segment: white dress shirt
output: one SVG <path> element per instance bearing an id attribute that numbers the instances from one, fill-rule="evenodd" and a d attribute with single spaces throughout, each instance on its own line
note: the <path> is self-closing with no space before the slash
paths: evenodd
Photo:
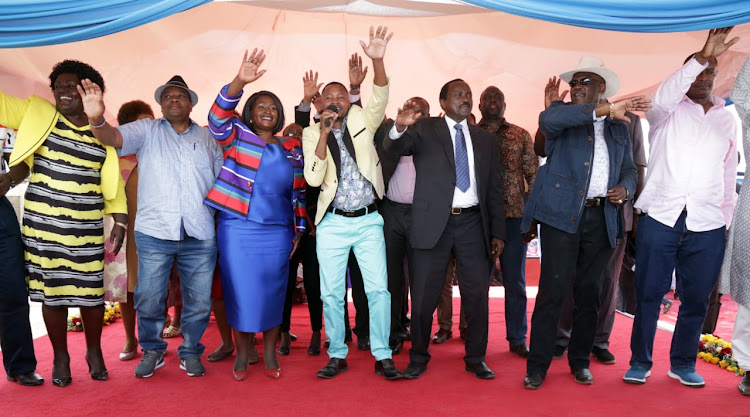
<path id="1" fill-rule="evenodd" d="M 464 192 L 455 186 L 453 196 L 452 207 L 465 208 L 477 206 L 479 202 L 477 190 L 473 147 L 467 121 L 465 119 L 460 122 L 466 145 L 470 178 L 470 187 Z M 454 160 L 455 162 L 456 140 L 456 132 L 455 125 L 460 124 L 446 115 L 444 118 L 448 126 L 453 146 Z M 395 122 L 389 134 L 389 138 L 393 140 L 399 139 L 406 131 L 400 132 L 396 130 Z"/>
<path id="2" fill-rule="evenodd" d="M 609 175 L 609 159 L 608 148 L 604 136 L 604 122 L 605 116 L 597 118 L 594 111 L 594 127 L 595 139 L 593 160 L 591 166 L 591 173 L 589 182 L 589 186 L 587 194 L 587 198 L 600 197 L 606 197 L 608 189 Z"/>
<path id="3" fill-rule="evenodd" d="M 703 106 L 684 96 L 693 82 L 708 64 L 702 65 L 692 58 L 681 68 L 662 83 L 652 98 L 653 108 L 645 114 L 651 126 L 649 134 L 650 148 L 649 167 L 644 188 L 634 206 L 668 227 L 674 226 L 683 209 L 687 209 L 686 223 L 688 230 L 698 232 L 707 231 L 730 225 L 735 203 L 735 190 L 737 159 L 736 145 L 741 133 L 732 114 L 724 108 L 725 100 L 715 96 L 710 97 L 712 106 L 706 113 Z"/>

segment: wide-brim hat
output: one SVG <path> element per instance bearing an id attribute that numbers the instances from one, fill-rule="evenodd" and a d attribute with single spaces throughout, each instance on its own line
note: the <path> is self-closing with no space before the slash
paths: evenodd
<path id="1" fill-rule="evenodd" d="M 198 96 L 193 90 L 189 89 L 187 85 L 181 76 L 175 75 L 165 84 L 157 88 L 155 92 L 155 99 L 157 103 L 161 103 L 162 99 L 162 94 L 165 89 L 169 87 L 176 87 L 181 88 L 188 92 L 192 105 L 195 106 L 198 101 Z"/>
<path id="2" fill-rule="evenodd" d="M 593 56 L 583 56 L 580 60 L 577 68 L 567 72 L 560 74 L 559 78 L 566 82 L 570 82 L 576 73 L 585 72 L 596 74 L 603 78 L 606 84 L 606 88 L 601 98 L 609 98 L 616 94 L 620 87 L 620 80 L 616 73 L 609 69 L 605 68 L 602 60 Z"/>

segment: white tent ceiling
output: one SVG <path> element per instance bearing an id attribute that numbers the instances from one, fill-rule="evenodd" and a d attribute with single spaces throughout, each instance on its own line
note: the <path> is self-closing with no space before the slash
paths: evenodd
<path id="1" fill-rule="evenodd" d="M 314 1 L 267 1 L 213 2 L 143 26 L 109 36 L 70 44 L 30 48 L 0 50 L 0 91 L 19 96 L 36 94 L 51 98 L 47 77 L 54 63 L 70 58 L 89 62 L 104 75 L 108 90 L 105 99 L 110 120 L 121 104 L 132 99 L 146 100 L 160 113 L 153 99 L 153 90 L 175 74 L 181 74 L 201 98 L 192 115 L 198 123 L 205 124 L 208 108 L 219 89 L 234 77 L 245 48 L 264 48 L 269 56 L 263 67 L 269 70 L 261 79 L 246 88 L 247 93 L 262 89 L 274 91 L 281 97 L 287 112 L 287 123 L 291 122 L 293 107 L 302 97 L 302 74 L 309 69 L 319 70 L 322 82 L 347 80 L 347 59 L 351 53 L 360 52 L 359 40 L 366 39 L 369 25 L 386 24 L 395 33 L 387 53 L 386 66 L 391 79 L 391 97 L 387 112 L 390 116 L 408 98 L 416 95 L 428 98 L 435 116 L 439 111 L 438 92 L 443 83 L 457 77 L 465 79 L 472 87 L 476 96 L 475 112 L 479 117 L 478 96 L 485 87 L 495 84 L 505 92 L 508 104 L 507 119 L 534 132 L 538 115 L 543 106 L 543 89 L 548 78 L 575 67 L 581 55 L 596 55 L 620 75 L 622 87 L 618 96 L 651 91 L 658 83 L 679 66 L 688 54 L 699 49 L 705 38 L 704 32 L 662 34 L 622 33 L 566 26 L 477 8 L 452 1 L 330 0 Z M 733 78 L 750 50 L 750 23 L 735 28 L 733 33 L 743 39 L 720 60 L 720 72 L 715 93 L 726 94 L 731 88 Z M 369 86 L 365 85 L 362 93 L 369 98 Z M 425 17 L 424 13 L 439 14 Z"/>

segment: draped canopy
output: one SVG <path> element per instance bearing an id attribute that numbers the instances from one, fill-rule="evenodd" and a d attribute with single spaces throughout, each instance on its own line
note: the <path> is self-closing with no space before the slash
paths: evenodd
<path id="1" fill-rule="evenodd" d="M 91 64 L 103 74 L 107 84 L 107 117 L 113 119 L 121 103 L 135 99 L 145 100 L 161 113 L 153 98 L 154 89 L 177 73 L 201 96 L 192 118 L 205 125 L 208 107 L 221 86 L 233 79 L 245 48 L 264 48 L 269 56 L 263 66 L 269 71 L 245 91 L 272 90 L 281 98 L 288 116 L 302 97 L 302 75 L 309 68 L 320 72 L 320 82 L 347 81 L 347 60 L 352 53 L 361 51 L 358 40 L 366 40 L 369 25 L 386 24 L 395 34 L 385 59 L 391 82 L 391 96 L 387 112 L 390 117 L 407 98 L 420 95 L 430 101 L 433 116 L 440 112 L 437 93 L 444 82 L 460 76 L 470 84 L 476 97 L 489 85 L 496 85 L 506 94 L 508 120 L 533 132 L 543 104 L 543 90 L 548 78 L 574 68 L 582 55 L 596 55 L 620 76 L 623 85 L 615 98 L 639 93 L 650 94 L 658 83 L 679 66 L 686 56 L 702 47 L 706 31 L 687 31 L 750 21 L 750 1 L 664 0 L 599 1 L 583 0 L 468 1 L 438 0 L 268 0 L 225 2 L 158 0 L 36 0 L 32 1 L 8 0 L 0 2 L 0 48 L 0 91 L 22 97 L 35 94 L 52 99 L 47 77 L 53 65 L 64 59 L 78 59 Z M 731 33 L 742 40 L 721 58 L 715 94 L 726 96 L 741 65 L 750 50 L 750 24 L 741 24 Z M 370 77 L 363 86 L 363 97 L 368 100 Z M 480 117 L 475 97 L 475 114 Z"/>

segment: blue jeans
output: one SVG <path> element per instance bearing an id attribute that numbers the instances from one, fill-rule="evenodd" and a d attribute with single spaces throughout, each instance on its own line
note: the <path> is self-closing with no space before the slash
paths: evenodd
<path id="1" fill-rule="evenodd" d="M 696 354 L 702 327 L 709 302 L 709 297 L 718 277 L 725 248 L 725 227 L 703 232 L 692 232 L 687 229 L 685 221 L 687 212 L 683 211 L 674 227 L 667 226 L 648 216 L 642 216 L 639 220 L 636 242 L 636 260 L 635 279 L 636 307 L 631 339 L 631 366 L 638 365 L 649 369 L 653 366 L 652 356 L 654 339 L 663 296 L 670 290 L 672 271 L 676 270 L 677 282 L 677 291 L 680 295 L 681 304 L 670 350 L 671 368 L 695 370 Z"/>
<path id="2" fill-rule="evenodd" d="M 178 349 L 179 359 L 199 357 L 205 349 L 200 340 L 208 324 L 211 308 L 211 289 L 217 256 L 217 246 L 216 239 L 200 240 L 188 237 L 180 241 L 173 241 L 158 239 L 139 232 L 135 232 L 135 239 L 138 250 L 138 283 L 135 290 L 134 299 L 137 313 L 139 342 L 142 349 L 163 352 L 168 344 L 160 337 L 164 322 L 164 314 L 166 306 L 167 286 L 172 265 L 176 262 L 183 302 L 181 325 L 181 331 L 184 341 Z"/>
<path id="3" fill-rule="evenodd" d="M 506 223 L 506 235 L 505 246 L 500 258 L 503 283 L 505 291 L 506 338 L 511 346 L 526 344 L 527 324 L 527 303 L 525 273 L 525 267 L 527 244 L 523 242 L 520 227 L 522 218 L 507 218 Z"/>
<path id="4" fill-rule="evenodd" d="M 393 353 L 389 347 L 391 297 L 387 287 L 388 283 L 385 244 L 383 232 L 383 219 L 377 211 L 363 216 L 350 218 L 328 212 L 318 225 L 316 230 L 318 259 L 320 266 L 320 285 L 325 321 L 325 331 L 330 341 L 328 355 L 332 358 L 346 358 L 348 350 L 345 340 L 344 307 L 346 288 L 346 269 L 350 251 L 353 250 L 361 271 L 369 308 L 369 329 L 371 352 L 376 360 L 390 359 Z"/>

